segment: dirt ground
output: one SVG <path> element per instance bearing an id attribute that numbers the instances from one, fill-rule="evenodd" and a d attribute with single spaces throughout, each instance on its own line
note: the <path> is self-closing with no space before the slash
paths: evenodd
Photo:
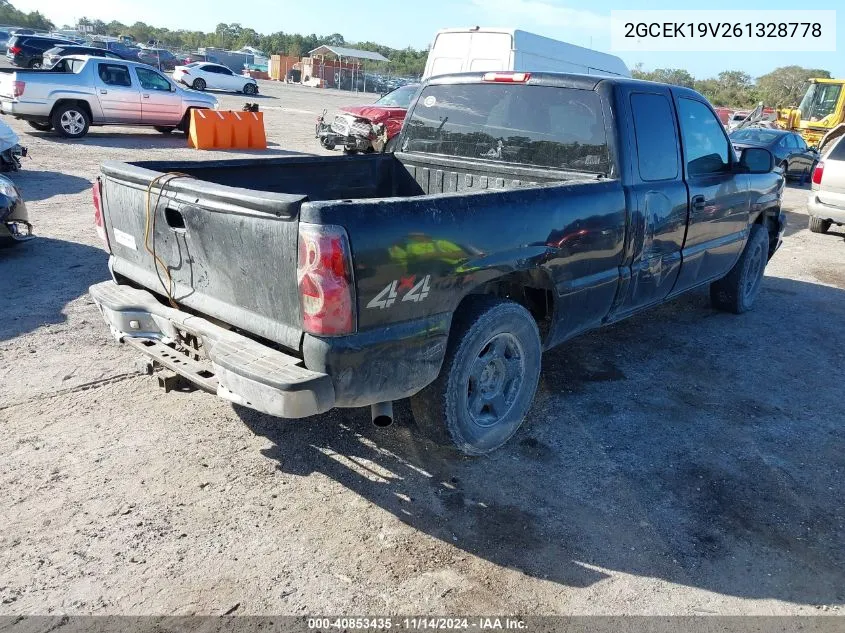
<path id="1" fill-rule="evenodd" d="M 179 135 L 167 137 L 142 129 L 98 128 L 82 141 L 66 141 L 10 120 L 32 156 L 13 178 L 27 199 L 39 239 L 0 254 L 0 614 L 370 614 L 812 614 L 845 612 L 845 433 L 841 391 L 845 353 L 845 232 L 817 235 L 806 231 L 806 187 L 790 186 L 784 201 L 791 221 L 784 246 L 771 262 L 756 310 L 740 317 L 714 312 L 701 292 L 574 341 L 545 355 L 540 389 L 528 420 L 511 443 L 488 459 L 459 459 L 435 449 L 417 438 L 406 402 L 398 404 L 398 423 L 384 431 L 373 427 L 365 410 L 339 410 L 307 420 L 286 421 L 240 409 L 201 392 L 163 394 L 151 378 L 134 373 L 135 353 L 114 343 L 86 292 L 89 285 L 108 278 L 107 258 L 93 229 L 90 185 L 102 161 L 166 158 L 204 159 L 231 154 L 194 152 Z M 320 151 L 313 137 L 313 121 L 322 109 L 373 98 L 261 82 L 271 153 Z M 245 98 L 223 95 L 224 106 L 240 108 Z"/>

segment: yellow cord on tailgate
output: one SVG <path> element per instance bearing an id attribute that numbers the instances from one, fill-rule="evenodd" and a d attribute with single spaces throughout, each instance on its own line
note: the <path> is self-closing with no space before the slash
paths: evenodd
<path id="1" fill-rule="evenodd" d="M 144 244 L 145 250 L 153 257 L 156 274 L 163 288 L 172 307 L 179 308 L 173 297 L 173 281 L 169 269 L 164 261 L 156 254 L 155 241 L 155 234 L 156 214 L 165 186 L 177 178 L 194 178 L 186 174 L 177 172 L 169 172 L 155 177 L 150 183 L 146 192 L 146 210 Z M 153 187 L 160 182 L 158 194 L 155 205 L 151 205 Z M 167 280 L 166 284 L 162 278 L 159 266 L 163 270 Z M 152 231 L 152 242 L 150 242 L 150 235 Z"/>

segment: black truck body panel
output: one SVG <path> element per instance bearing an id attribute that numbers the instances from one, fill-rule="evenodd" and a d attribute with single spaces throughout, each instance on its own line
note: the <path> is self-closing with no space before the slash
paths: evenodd
<path id="1" fill-rule="evenodd" d="M 731 150 L 728 170 L 704 175 L 691 173 L 680 112 L 695 124 L 712 107 L 692 90 L 632 80 L 533 73 L 529 85 L 593 91 L 599 96 L 609 159 L 607 173 L 588 173 L 410 151 L 400 139 L 401 152 L 341 157 L 290 156 L 218 161 L 107 163 L 103 165 L 103 203 L 115 281 L 163 293 L 150 256 L 144 247 L 147 189 L 153 179 L 175 171 L 184 175 L 167 183 L 155 212 L 154 240 L 157 254 L 167 263 L 176 286 L 173 297 L 178 304 L 303 360 L 305 368 L 331 376 L 337 406 L 360 406 L 414 395 L 438 376 L 453 314 L 467 295 L 484 291 L 505 278 L 546 291 L 551 302 L 543 342 L 546 349 L 584 331 L 619 319 L 725 275 L 739 258 L 754 222 L 766 223 L 778 242 L 784 228 L 780 202 L 783 181 L 777 173 L 751 174 L 741 168 Z M 342 227 L 348 237 L 352 260 L 357 331 L 335 338 L 304 333 L 296 273 L 299 222 Z M 658 165 L 645 159 L 645 138 L 662 138 L 667 145 Z M 473 84 L 482 80 L 478 74 L 432 78 L 428 85 Z M 638 109 L 665 108 L 666 115 L 648 122 L 634 113 Z M 410 290 L 425 279 L 424 301 Z M 378 301 L 392 287 L 396 301 Z M 152 186 L 152 203 L 159 197 L 159 186 Z"/>

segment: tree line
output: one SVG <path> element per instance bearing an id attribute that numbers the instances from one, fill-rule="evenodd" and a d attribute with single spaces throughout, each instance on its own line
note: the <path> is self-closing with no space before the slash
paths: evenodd
<path id="1" fill-rule="evenodd" d="M 805 92 L 810 78 L 831 78 L 830 72 L 822 69 L 810 69 L 797 66 L 788 66 L 780 67 L 754 80 L 747 72 L 733 70 L 720 72 L 716 78 L 696 79 L 687 70 L 671 68 L 644 71 L 639 63 L 631 73 L 636 78 L 693 88 L 705 96 L 715 106 L 723 106 L 747 109 L 755 106 L 762 101 L 765 106 L 778 108 L 798 106 Z"/>
<path id="2" fill-rule="evenodd" d="M 315 34 L 306 35 L 280 32 L 265 35 L 236 23 L 232 24 L 220 23 L 213 32 L 174 30 L 156 27 L 140 22 L 128 25 L 115 21 L 107 23 L 100 20 L 89 20 L 83 17 L 78 24 L 90 27 L 92 34 L 114 36 L 129 35 L 137 42 L 148 43 L 183 50 L 195 50 L 202 47 L 216 47 L 235 51 L 245 46 L 251 46 L 267 53 L 300 57 L 323 44 L 350 47 L 380 53 L 390 60 L 389 69 L 392 74 L 415 76 L 422 74 L 428 51 L 410 48 L 395 49 L 373 42 L 347 42 L 342 34 L 336 33 L 322 36 Z"/>
<path id="3" fill-rule="evenodd" d="M 54 25 L 42 14 L 38 11 L 34 11 L 27 13 L 19 10 L 12 6 L 8 0 L 0 0 L 0 24 L 19 27 L 27 27 L 32 29 L 51 30 Z"/>

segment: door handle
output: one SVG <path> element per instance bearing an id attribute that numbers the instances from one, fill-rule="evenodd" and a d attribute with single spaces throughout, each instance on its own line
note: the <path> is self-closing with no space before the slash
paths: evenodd
<path id="1" fill-rule="evenodd" d="M 698 211 L 703 211 L 706 204 L 706 200 L 704 195 L 695 195 L 691 201 L 693 210 Z"/>
<path id="2" fill-rule="evenodd" d="M 149 94 L 142 94 L 143 98 L 148 99 L 149 99 Z"/>
<path id="3" fill-rule="evenodd" d="M 108 91 L 104 89 L 100 89 L 100 94 L 108 94 Z"/>

